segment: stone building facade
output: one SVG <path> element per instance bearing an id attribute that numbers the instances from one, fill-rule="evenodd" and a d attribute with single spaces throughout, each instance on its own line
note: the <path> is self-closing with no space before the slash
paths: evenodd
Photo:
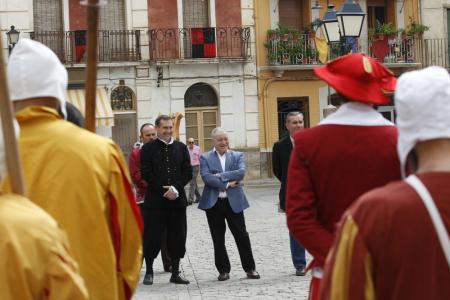
<path id="1" fill-rule="evenodd" d="M 97 133 L 111 138 L 118 143 L 126 155 L 138 137 L 138 131 L 141 124 L 154 121 L 159 114 L 182 113 L 180 129 L 180 141 L 193 136 L 204 151 L 211 150 L 210 131 L 217 126 L 221 126 L 229 133 L 231 148 L 246 152 L 249 179 L 262 177 L 261 170 L 265 163 L 260 160 L 258 94 L 256 74 L 254 8 L 254 0 L 108 0 L 106 5 L 101 7 L 98 35 L 98 66 L 97 87 L 102 89 L 112 110 L 112 116 L 99 116 L 114 119 L 110 122 L 98 122 Z M 24 1 L 0 0 L 0 29 L 4 47 L 7 45 L 5 32 L 13 25 L 21 32 L 21 38 L 30 37 L 45 44 L 54 50 L 69 71 L 69 100 L 83 94 L 70 91 L 84 89 L 86 38 L 86 8 L 80 5 L 78 0 L 30 0 Z"/>

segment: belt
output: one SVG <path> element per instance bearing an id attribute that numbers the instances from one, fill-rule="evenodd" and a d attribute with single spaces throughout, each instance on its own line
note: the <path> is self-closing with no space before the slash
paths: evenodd
<path id="1" fill-rule="evenodd" d="M 218 200 L 228 200 L 228 197 L 222 198 L 223 197 L 218 197 Z"/>

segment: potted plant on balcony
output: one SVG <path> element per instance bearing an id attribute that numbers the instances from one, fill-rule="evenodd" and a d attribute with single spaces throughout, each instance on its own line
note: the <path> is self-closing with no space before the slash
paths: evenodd
<path id="1" fill-rule="evenodd" d="M 269 29 L 267 32 L 267 38 L 269 41 L 274 40 L 276 40 L 278 38 L 279 34 L 278 29 Z"/>
<path id="2" fill-rule="evenodd" d="M 279 30 L 280 39 L 285 42 L 289 41 L 290 37 L 292 34 L 292 29 L 283 26 L 279 26 L 278 32 Z"/>
<path id="3" fill-rule="evenodd" d="M 316 50 L 311 47 L 312 46 L 308 46 L 305 48 L 304 55 L 304 64 L 310 64 L 314 61 L 317 56 Z"/>
<path id="4" fill-rule="evenodd" d="M 389 52 L 389 43 L 388 39 L 391 39 L 397 36 L 398 30 L 390 23 L 382 23 L 377 20 L 375 28 L 369 30 L 369 35 L 371 39 L 371 51 L 375 58 L 379 61 L 383 62 L 385 57 Z"/>
<path id="5" fill-rule="evenodd" d="M 395 26 L 390 23 L 382 23 L 377 20 L 375 28 L 369 29 L 369 36 L 373 38 L 373 40 L 384 40 L 386 37 L 391 38 L 395 37 L 397 35 L 398 31 L 395 27 Z"/>
<path id="6" fill-rule="evenodd" d="M 312 39 L 315 37 L 317 29 L 322 25 L 322 21 L 320 19 L 316 18 L 315 20 L 311 22 L 308 26 L 304 28 L 304 33 L 310 35 L 308 36 Z"/>
<path id="7" fill-rule="evenodd" d="M 416 38 L 420 38 L 423 34 L 424 32 L 429 30 L 430 29 L 429 27 L 422 24 L 418 23 L 415 21 L 410 17 L 410 23 L 407 29 L 408 34 L 413 36 Z"/>

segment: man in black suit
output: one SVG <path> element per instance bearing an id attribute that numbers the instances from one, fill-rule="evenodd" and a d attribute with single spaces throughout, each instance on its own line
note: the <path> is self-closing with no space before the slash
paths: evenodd
<path id="1" fill-rule="evenodd" d="M 144 252 L 147 268 L 143 283 L 148 285 L 153 283 L 153 262 L 161 248 L 162 233 L 167 232 L 167 247 L 172 263 L 172 275 L 169 282 L 180 284 L 189 284 L 189 281 L 182 277 L 179 272 L 180 259 L 184 257 L 186 251 L 185 247 L 187 230 L 186 213 L 187 200 L 184 188 L 190 181 L 192 177 L 192 171 L 189 153 L 186 145 L 172 138 L 173 124 L 169 116 L 161 115 L 155 120 L 155 126 L 157 133 L 157 139 L 147 143 L 142 147 L 140 159 L 141 163 L 141 175 L 148 184 L 144 202 L 144 218 L 147 222 L 144 227 Z"/>
<path id="2" fill-rule="evenodd" d="M 285 125 L 289 134 L 278 141 L 273 145 L 272 161 L 273 171 L 275 175 L 281 183 L 281 186 L 279 194 L 279 208 L 281 212 L 285 212 L 285 197 L 286 191 L 289 160 L 294 143 L 293 142 L 293 135 L 295 132 L 304 128 L 303 114 L 299 112 L 289 112 L 286 117 Z M 296 272 L 296 276 L 304 276 L 305 274 L 304 270 L 306 263 L 305 250 L 294 238 L 290 233 L 290 244 L 292 259 Z"/>

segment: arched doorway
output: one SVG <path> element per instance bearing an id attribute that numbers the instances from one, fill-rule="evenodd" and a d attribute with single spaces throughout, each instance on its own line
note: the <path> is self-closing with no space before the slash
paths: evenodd
<path id="1" fill-rule="evenodd" d="M 209 85 L 205 83 L 197 83 L 188 88 L 184 96 L 185 108 L 186 134 L 186 139 L 190 138 L 194 138 L 195 142 L 201 147 L 202 151 L 209 151 L 214 147 L 210 136 L 212 129 L 218 126 L 218 99 L 215 90 Z"/>
<path id="2" fill-rule="evenodd" d="M 120 147 L 126 158 L 131 151 L 133 145 L 137 140 L 137 133 L 136 128 L 137 124 L 136 113 L 136 96 L 132 89 L 124 85 L 122 81 L 119 86 L 113 89 L 111 93 L 111 104 L 114 114 L 114 125 L 112 128 L 112 138 Z"/>

